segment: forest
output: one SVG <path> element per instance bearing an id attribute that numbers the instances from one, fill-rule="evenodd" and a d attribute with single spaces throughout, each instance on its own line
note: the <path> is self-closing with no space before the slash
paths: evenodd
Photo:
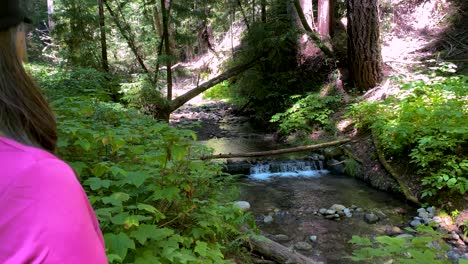
<path id="1" fill-rule="evenodd" d="M 56 115 L 59 133 L 57 155 L 73 167 L 95 211 L 104 236 L 108 263 L 468 263 L 468 2 L 461 0 L 73 0 L 21 0 L 22 5 L 34 23 L 22 25 L 23 40 L 17 46 L 23 53 L 24 65 L 44 92 Z M 398 224 L 400 232 L 346 233 L 343 254 L 333 259 L 269 234 L 269 217 L 279 219 L 278 207 L 261 214 L 238 205 L 246 175 L 226 170 L 232 164 L 252 165 L 275 161 L 276 150 L 284 148 L 301 151 L 310 159 L 323 161 L 327 170 L 385 193 L 409 209 L 393 210 L 407 224 Z M 222 154 L 203 142 L 213 139 L 229 139 L 239 133 L 234 127 L 249 123 L 262 143 L 268 134 L 274 147 L 251 150 L 222 149 Z M 350 204 L 345 208 L 333 205 L 338 217 L 330 219 L 320 207 L 311 209 L 310 213 L 320 224 L 358 218 L 368 227 L 372 215 L 385 220 L 388 214 L 370 210 L 361 216 Z M 322 238 L 311 236 L 305 243 L 315 248 Z"/>

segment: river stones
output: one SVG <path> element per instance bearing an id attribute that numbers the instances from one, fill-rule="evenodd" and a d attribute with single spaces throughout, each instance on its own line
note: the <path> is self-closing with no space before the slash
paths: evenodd
<path id="1" fill-rule="evenodd" d="M 329 209 L 324 213 L 327 215 L 334 215 L 336 212 L 336 210 L 330 209 Z"/>
<path id="2" fill-rule="evenodd" d="M 273 240 L 277 242 L 286 242 L 291 240 L 292 239 L 288 236 L 283 234 L 277 234 L 272 237 Z"/>
<path id="3" fill-rule="evenodd" d="M 270 214 L 266 216 L 265 215 L 263 221 L 265 224 L 269 224 L 273 222 L 273 216 Z"/>
<path id="4" fill-rule="evenodd" d="M 385 229 L 385 234 L 390 236 L 394 236 L 399 235 L 404 233 L 404 231 L 400 228 L 396 226 L 386 226 Z"/>
<path id="5" fill-rule="evenodd" d="M 372 213 L 368 213 L 370 214 L 365 214 L 364 219 L 367 223 L 372 224 L 376 223 L 381 219 L 378 216 Z"/>
<path id="6" fill-rule="evenodd" d="M 310 243 L 304 242 L 296 242 L 298 243 L 294 244 L 294 248 L 298 250 L 307 251 L 308 251 L 312 249 L 312 245 L 308 244 Z"/>
<path id="7" fill-rule="evenodd" d="M 320 208 L 318 212 L 323 215 L 326 214 L 327 210 L 326 208 Z"/>
<path id="8" fill-rule="evenodd" d="M 309 240 L 312 242 L 316 242 L 317 240 L 317 236 L 315 235 L 313 235 L 309 237 Z"/>
<path id="9" fill-rule="evenodd" d="M 248 211 L 251 207 L 249 202 L 245 201 L 237 201 L 233 203 L 235 204 L 234 205 L 238 207 L 243 211 Z"/>
<path id="10" fill-rule="evenodd" d="M 334 204 L 329 208 L 332 210 L 339 211 L 337 212 L 342 211 L 347 208 L 343 205 L 339 204 Z"/>

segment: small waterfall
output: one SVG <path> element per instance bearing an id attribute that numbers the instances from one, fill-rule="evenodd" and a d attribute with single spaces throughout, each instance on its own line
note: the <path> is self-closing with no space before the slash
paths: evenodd
<path id="1" fill-rule="evenodd" d="M 323 174 L 329 173 L 328 171 L 323 169 L 323 161 L 288 161 L 286 162 L 276 162 L 264 163 L 255 165 L 250 168 L 250 177 L 254 179 L 261 180 L 266 180 L 271 177 L 317 177 Z"/>

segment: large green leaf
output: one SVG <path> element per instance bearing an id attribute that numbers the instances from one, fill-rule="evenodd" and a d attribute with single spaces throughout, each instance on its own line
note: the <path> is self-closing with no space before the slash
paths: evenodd
<path id="1" fill-rule="evenodd" d="M 133 240 L 126 234 L 121 232 L 121 233 L 116 234 L 110 233 L 104 235 L 104 236 L 106 247 L 109 253 L 118 255 L 121 259 L 125 259 L 127 255 L 129 249 L 135 249 L 135 244 Z"/>

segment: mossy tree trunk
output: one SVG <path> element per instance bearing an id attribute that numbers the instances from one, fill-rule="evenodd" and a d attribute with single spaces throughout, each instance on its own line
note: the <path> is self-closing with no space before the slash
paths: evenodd
<path id="1" fill-rule="evenodd" d="M 350 77 L 358 91 L 364 92 L 377 85 L 382 80 L 382 62 L 379 25 L 378 6 L 378 0 L 348 0 L 347 3 L 348 15 L 347 13 L 348 21 L 347 29 L 348 33 L 348 62 Z"/>

